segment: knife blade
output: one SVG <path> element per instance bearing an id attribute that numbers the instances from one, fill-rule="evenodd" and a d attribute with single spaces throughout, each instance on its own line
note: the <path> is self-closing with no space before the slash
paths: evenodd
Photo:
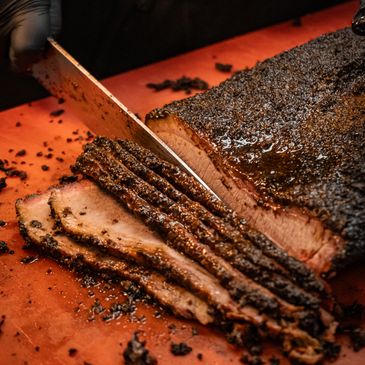
<path id="1" fill-rule="evenodd" d="M 173 163 L 192 176 L 203 186 L 218 198 L 217 196 L 201 178 L 172 150 L 140 120 L 132 113 L 106 88 L 84 68 L 53 39 L 48 39 L 47 50 L 42 58 L 32 66 L 32 76 L 55 97 L 64 99 L 74 112 L 94 133 L 112 138 L 120 138 L 132 140 L 149 149 L 163 159 Z"/>

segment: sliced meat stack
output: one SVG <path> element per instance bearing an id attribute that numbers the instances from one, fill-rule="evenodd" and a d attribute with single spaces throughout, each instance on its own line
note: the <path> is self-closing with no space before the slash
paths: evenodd
<path id="1" fill-rule="evenodd" d="M 196 319 L 204 324 L 212 323 L 224 331 L 239 344 L 248 326 L 255 325 L 261 336 L 274 338 L 282 343 L 283 351 L 291 358 L 310 364 L 319 362 L 333 343 L 336 323 L 325 304 L 331 299 L 326 283 L 301 262 L 290 256 L 263 235 L 255 231 L 223 203 L 201 187 L 196 181 L 174 166 L 134 143 L 120 140 L 115 141 L 100 137 L 85 146 L 73 169 L 94 181 L 86 179 L 67 185 L 52 188 L 44 194 L 19 200 L 16 205 L 21 232 L 29 242 L 51 256 L 74 267 L 87 266 L 97 271 L 136 282 L 158 301 L 179 316 Z"/>
<path id="2" fill-rule="evenodd" d="M 205 93 L 173 103 L 150 113 L 147 118 L 147 125 L 187 162 L 224 201 L 251 225 L 293 256 L 306 263 L 318 273 L 331 273 L 361 257 L 365 252 L 365 148 L 365 40 L 352 33 L 350 29 L 345 29 L 321 37 L 313 41 L 260 63 L 251 70 L 239 72 L 230 79 Z"/>

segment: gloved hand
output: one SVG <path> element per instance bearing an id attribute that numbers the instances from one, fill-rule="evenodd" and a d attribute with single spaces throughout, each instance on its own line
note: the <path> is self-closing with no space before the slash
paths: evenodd
<path id="1" fill-rule="evenodd" d="M 44 49 L 47 37 L 51 36 L 54 37 L 59 33 L 61 26 L 61 0 L 0 0 L 0 52 L 0 56 L 9 57 L 11 66 L 14 70 L 22 72 L 26 71 L 30 66 L 37 59 Z"/>
<path id="2" fill-rule="evenodd" d="M 365 0 L 360 0 L 360 8 L 356 14 L 353 19 L 352 26 L 352 28 L 353 32 L 359 35 L 365 36 Z"/>

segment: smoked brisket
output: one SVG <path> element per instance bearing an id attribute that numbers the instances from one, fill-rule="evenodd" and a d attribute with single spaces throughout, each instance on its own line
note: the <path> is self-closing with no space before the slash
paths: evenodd
<path id="1" fill-rule="evenodd" d="M 206 92 L 187 99 L 174 102 L 147 115 L 147 125 L 153 130 L 193 168 L 217 194 L 221 198 L 242 217 L 293 256 L 305 262 L 318 272 L 333 272 L 363 256 L 365 252 L 365 148 L 365 44 L 364 39 L 353 34 L 349 28 L 319 37 L 315 40 L 257 64 L 253 69 L 239 72 L 226 81 Z"/>

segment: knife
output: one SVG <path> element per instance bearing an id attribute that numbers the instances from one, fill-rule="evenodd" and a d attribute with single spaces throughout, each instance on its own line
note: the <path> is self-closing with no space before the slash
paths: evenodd
<path id="1" fill-rule="evenodd" d="M 47 50 L 42 58 L 32 66 L 32 76 L 47 90 L 55 97 L 64 99 L 71 106 L 72 110 L 94 133 L 112 138 L 120 138 L 132 140 L 149 149 L 163 159 L 176 165 L 194 178 L 215 196 L 219 198 L 200 177 L 172 150 L 140 120 L 132 113 L 109 91 L 85 69 L 53 39 L 48 39 Z"/>

